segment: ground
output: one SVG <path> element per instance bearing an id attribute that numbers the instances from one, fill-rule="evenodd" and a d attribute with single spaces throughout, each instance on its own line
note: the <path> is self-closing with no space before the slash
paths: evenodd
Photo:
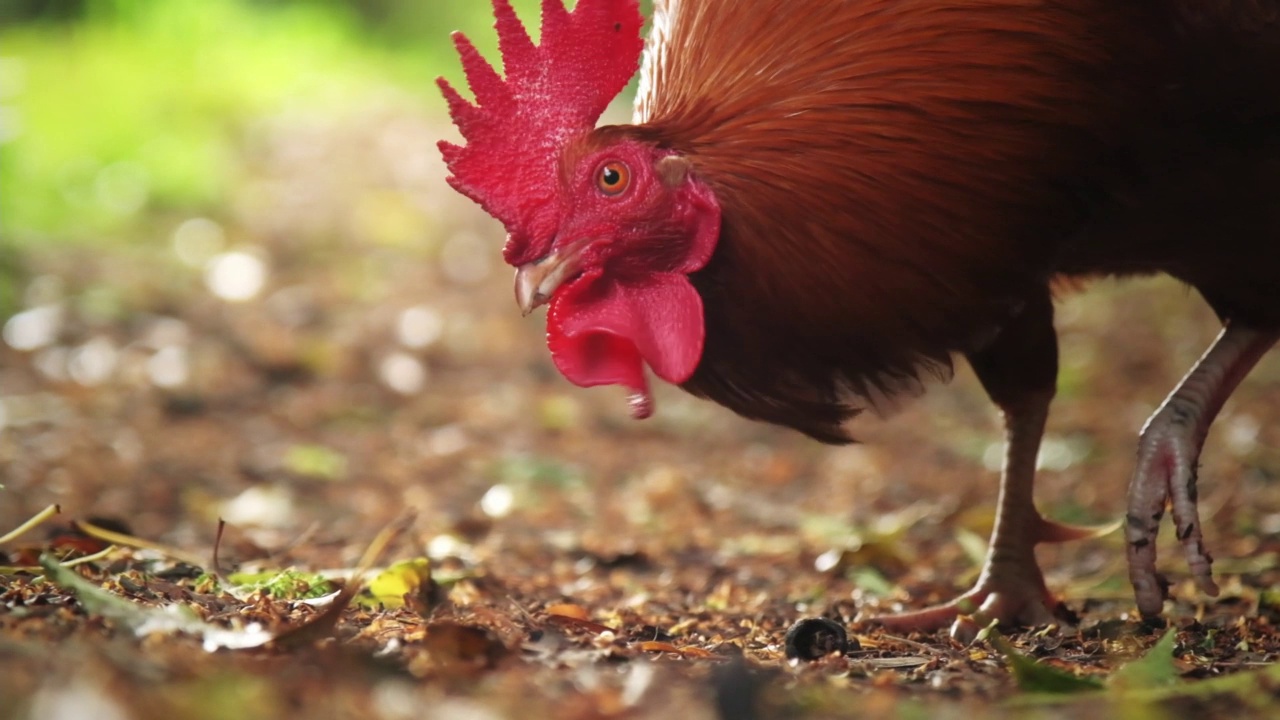
<path id="1" fill-rule="evenodd" d="M 574 388 L 549 365 L 540 314 L 521 319 L 499 253 L 502 229 L 445 186 L 433 142 L 449 131 L 412 102 L 393 96 L 338 118 L 271 118 L 239 136 L 253 171 L 228 207 L 200 218 L 158 210 L 147 241 L 91 250 L 54 246 L 24 254 L 23 311 L 6 325 L 0 361 L 0 534 L 54 503 L 62 513 L 5 546 L 0 592 L 0 717 L 100 717 L 645 718 L 1050 715 L 1084 718 L 1134 700 L 1113 687 L 1039 706 L 1036 680 L 1016 679 L 998 636 L 963 647 L 941 633 L 900 638 L 852 622 L 859 612 L 926 605 L 952 596 L 974 580 L 994 501 L 1000 445 L 997 418 L 966 367 L 888 419 L 859 418 L 856 445 L 829 448 L 662 387 L 653 420 L 630 421 L 621 390 Z M 1163 279 L 1094 282 L 1059 301 L 1063 373 L 1043 457 L 1038 499 L 1049 517 L 1102 525 L 1121 518 L 1137 429 L 1216 333 L 1216 322 L 1195 294 Z M 1215 600 L 1195 594 L 1165 529 L 1162 564 L 1173 582 L 1167 610 L 1178 689 L 1275 661 L 1280 539 L 1280 356 L 1271 356 L 1245 382 L 1218 420 L 1201 464 L 1201 507 L 1223 594 Z M 1118 531 L 1098 539 L 1041 551 L 1049 582 L 1081 617 L 1080 625 L 1005 632 L 1020 653 L 1078 676 L 1103 678 L 1145 653 L 1165 631 L 1136 621 Z M 387 528 L 400 528 L 364 579 L 405 585 L 326 614 L 302 587 L 257 591 L 217 586 L 205 573 L 299 571 L 302 585 L 349 582 L 367 547 Z M 110 521 L 160 549 L 117 548 L 72 570 L 126 603 L 95 605 L 35 565 L 40 553 L 98 549 L 65 533 L 72 520 Z M 207 650 L 195 625 L 139 636 L 136 611 L 178 605 L 242 638 L 253 621 L 278 638 L 257 648 Z M 796 619 L 823 616 L 848 626 L 857 646 L 810 663 L 784 658 L 784 633 Z M 1250 688 L 1160 695 L 1153 711 L 1241 712 L 1270 695 L 1274 676 L 1251 674 Z"/>

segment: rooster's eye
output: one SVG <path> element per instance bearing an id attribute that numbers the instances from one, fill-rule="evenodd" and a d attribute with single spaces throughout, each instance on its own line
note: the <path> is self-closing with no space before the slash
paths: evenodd
<path id="1" fill-rule="evenodd" d="M 596 182 L 600 191 L 607 195 L 614 196 L 619 195 L 627 189 L 630 179 L 630 172 L 628 167 L 622 162 L 613 161 L 603 165 L 598 172 Z"/>

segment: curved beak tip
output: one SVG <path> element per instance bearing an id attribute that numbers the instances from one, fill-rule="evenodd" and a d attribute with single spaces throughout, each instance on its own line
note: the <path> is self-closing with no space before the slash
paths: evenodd
<path id="1" fill-rule="evenodd" d="M 522 300 L 518 300 L 518 302 L 521 312 L 522 317 L 526 317 L 532 313 L 538 307 L 547 302 L 539 296 L 532 299 Z"/>
<path id="2" fill-rule="evenodd" d="M 541 280 L 534 271 L 536 266 L 526 265 L 518 268 L 515 280 L 515 298 L 523 316 L 527 316 L 539 306 L 545 303 L 549 299 L 538 290 Z"/>
<path id="3" fill-rule="evenodd" d="M 517 268 L 514 283 L 515 299 L 524 316 L 530 314 L 533 310 L 549 301 L 559 286 L 576 275 L 580 268 L 579 247 L 573 247 L 566 252 L 554 251 L 538 260 L 521 265 Z"/>

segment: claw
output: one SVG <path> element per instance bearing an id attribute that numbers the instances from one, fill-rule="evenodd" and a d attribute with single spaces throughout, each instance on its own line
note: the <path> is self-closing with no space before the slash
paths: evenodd
<path id="1" fill-rule="evenodd" d="M 1136 467 L 1129 489 L 1125 534 L 1130 577 L 1139 611 L 1145 617 L 1159 616 L 1168 589 L 1156 572 L 1156 540 L 1166 507 L 1171 507 L 1175 532 L 1184 549 L 1187 564 L 1199 590 L 1213 597 L 1220 591 L 1212 578 L 1212 558 L 1205 548 L 1198 510 L 1197 466 L 1204 440 L 1219 410 L 1243 377 L 1280 337 L 1280 332 L 1264 332 L 1229 324 L 1146 424 L 1140 436 Z"/>
<path id="2" fill-rule="evenodd" d="M 1003 627 L 1015 626 L 1032 627 L 1053 624 L 1077 624 L 1079 619 L 1047 588 L 1032 554 L 1016 560 L 1010 560 L 998 565 L 988 563 L 974 588 L 952 601 L 920 610 L 891 615 L 864 617 L 858 621 L 875 624 L 897 632 L 932 631 L 950 626 L 950 636 L 960 642 L 969 645 L 981 630 L 994 622 Z"/>

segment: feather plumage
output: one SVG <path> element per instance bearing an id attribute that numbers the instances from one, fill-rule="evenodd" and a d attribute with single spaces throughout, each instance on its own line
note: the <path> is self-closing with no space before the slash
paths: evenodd
<path id="1" fill-rule="evenodd" d="M 1180 217 L 1181 209 L 1152 207 L 1172 200 L 1147 184 L 1175 164 L 1168 155 L 1204 145 L 1199 115 L 1224 112 L 1206 99 L 1224 92 L 1218 77 L 1198 87 L 1172 39 L 1209 43 L 1216 23 L 1241 22 L 1275 42 L 1274 3 L 1247 3 L 1258 11 L 1252 20 L 1219 2 L 1222 17 L 1194 4 L 1008 0 L 977 3 L 857 2 L 838 5 L 812 0 L 746 0 L 736 3 L 730 32 L 720 2 L 660 1 L 643 66 L 634 135 L 684 155 L 713 189 L 723 208 L 722 242 L 711 264 L 693 280 L 706 301 L 708 336 L 702 364 L 685 387 L 751 417 L 788 425 L 830 442 L 844 438 L 841 423 L 870 398 L 910 387 L 919 375 L 946 375 L 951 354 L 976 349 L 1056 273 L 1171 270 L 1156 258 L 1139 267 L 1109 261 L 1149 242 L 1177 248 L 1185 232 L 1143 239 L 1115 237 L 1120 218 L 1135 213 Z M 1272 100 L 1237 109 L 1269 123 Z M 1255 236 L 1239 240 L 1254 246 L 1267 241 Z M 1238 213 L 1214 206 L 1214 216 Z"/>
<path id="2" fill-rule="evenodd" d="M 579 385 L 620 384 L 632 389 L 637 417 L 650 414 L 645 369 L 744 415 L 794 428 L 826 442 L 845 442 L 849 417 L 950 371 L 952 356 L 963 355 L 1005 418 L 1007 445 L 990 553 L 975 587 L 953 603 L 878 621 L 900 629 L 929 629 L 950 623 L 962 637 L 969 607 L 1000 621 L 1042 625 L 1060 616 L 1061 605 L 1046 587 L 1033 548 L 1089 534 L 1044 520 L 1032 501 L 1036 459 L 1058 373 L 1051 290 L 1090 275 L 1166 272 L 1196 288 L 1224 320 L 1224 332 L 1142 430 L 1126 516 L 1126 548 L 1138 609 L 1158 615 L 1163 601 L 1153 542 L 1167 504 L 1197 586 L 1216 594 L 1196 507 L 1196 462 L 1213 418 L 1244 375 L 1280 338 L 1280 6 L 1276 0 L 659 0 L 644 62 L 635 124 L 592 129 L 579 118 L 550 137 L 502 138 L 468 152 L 519 155 L 521 145 L 557 153 L 558 168 L 483 197 L 516 238 L 517 298 L 526 311 L 549 299 L 548 341 L 561 372 Z M 459 48 L 483 109 L 494 80 L 466 45 Z M 544 46 L 570 47 L 546 36 L 563 32 L 558 0 L 544 0 Z M 580 0 L 574 16 L 635 9 L 634 0 Z M 446 85 L 446 98 L 460 125 L 482 122 Z M 534 219 L 501 217 L 505 207 L 526 208 Z M 458 148 L 445 146 L 450 168 L 462 167 Z M 536 77 L 539 69 L 507 67 L 519 77 Z M 634 61 L 625 51 L 610 68 Z"/>

